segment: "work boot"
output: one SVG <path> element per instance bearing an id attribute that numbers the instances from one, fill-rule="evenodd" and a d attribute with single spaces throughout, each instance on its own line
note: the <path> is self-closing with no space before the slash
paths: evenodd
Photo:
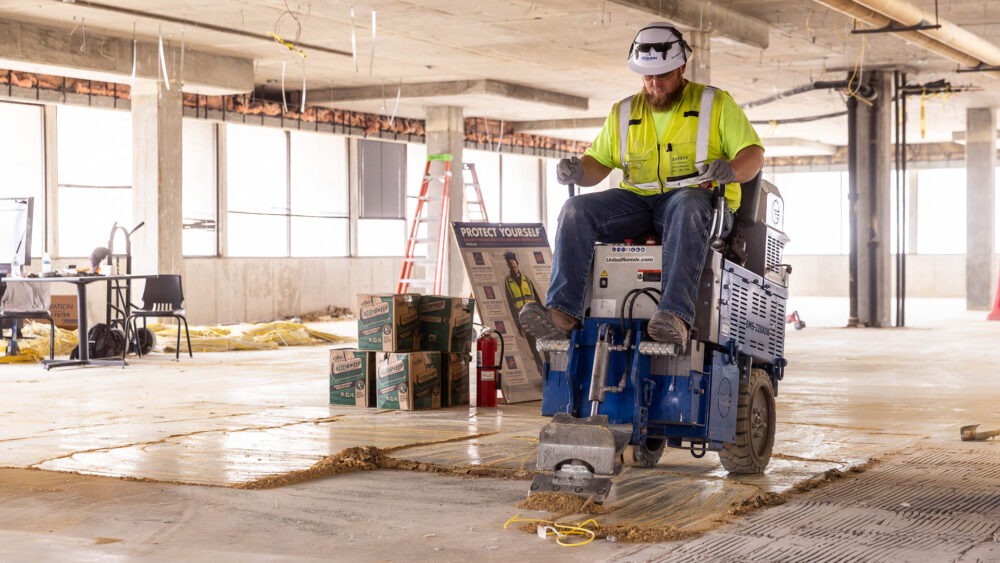
<path id="1" fill-rule="evenodd" d="M 661 343 L 676 344 L 678 347 L 678 353 L 684 352 L 688 339 L 689 329 L 686 323 L 681 318 L 674 314 L 663 310 L 658 310 L 649 322 L 647 328 L 648 333 L 653 340 Z"/>
<path id="2" fill-rule="evenodd" d="M 521 310 L 518 317 L 519 322 L 524 330 L 537 339 L 544 338 L 567 338 L 573 328 L 578 327 L 578 322 L 574 317 L 555 309 L 549 309 L 535 302 L 528 302 Z"/>

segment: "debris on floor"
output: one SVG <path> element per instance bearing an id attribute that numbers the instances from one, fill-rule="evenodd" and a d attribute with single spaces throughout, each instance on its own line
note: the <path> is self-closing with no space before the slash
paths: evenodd
<path id="1" fill-rule="evenodd" d="M 315 345 L 326 342 L 339 343 L 349 343 L 355 341 L 351 338 L 340 336 L 312 329 L 302 324 L 285 321 L 277 321 L 267 323 L 243 324 L 228 326 L 190 326 L 191 346 L 194 352 L 210 352 L 244 350 L 267 350 L 287 346 Z M 156 324 L 148 326 L 156 335 L 157 341 L 162 347 L 162 351 L 169 353 L 175 352 L 177 337 L 177 325 Z M 181 352 L 187 352 L 187 343 L 182 333 L 181 342 Z"/>
<path id="2" fill-rule="evenodd" d="M 591 498 L 585 498 L 574 494 L 551 492 L 532 493 L 516 507 L 522 509 L 544 511 L 559 514 L 604 514 L 613 510 L 613 508 L 593 503 Z"/>
<path id="3" fill-rule="evenodd" d="M 294 322 L 327 322 L 341 320 L 348 320 L 356 317 L 350 308 L 330 305 L 322 310 L 309 312 L 296 317 L 287 318 L 286 320 Z"/>
<path id="4" fill-rule="evenodd" d="M 49 357 L 50 345 L 50 325 L 46 323 L 25 322 L 22 329 L 24 337 L 17 340 L 20 353 L 13 356 L 6 356 L 7 340 L 0 340 L 0 364 L 21 363 L 37 363 Z M 78 346 L 77 331 L 62 329 L 56 326 L 55 341 L 55 356 L 67 355 Z"/>

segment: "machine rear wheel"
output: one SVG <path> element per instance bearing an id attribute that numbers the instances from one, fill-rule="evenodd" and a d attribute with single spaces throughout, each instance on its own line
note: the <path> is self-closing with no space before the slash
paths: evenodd
<path id="1" fill-rule="evenodd" d="M 738 403 L 737 418 L 735 439 L 733 443 L 725 444 L 719 455 L 723 467 L 730 473 L 752 474 L 763 472 L 769 461 L 772 450 L 775 431 L 775 400 L 771 380 L 767 372 L 761 369 L 752 369 L 748 386 L 741 382 Z"/>
<path id="2" fill-rule="evenodd" d="M 645 446 L 639 446 L 631 445 L 626 447 L 622 455 L 625 465 L 637 467 L 653 467 L 657 464 L 663 453 L 665 448 L 665 440 L 662 438 L 647 438 Z"/>

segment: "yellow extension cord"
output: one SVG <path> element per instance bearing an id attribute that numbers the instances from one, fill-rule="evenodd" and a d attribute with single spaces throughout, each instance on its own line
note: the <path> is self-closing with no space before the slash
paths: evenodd
<path id="1" fill-rule="evenodd" d="M 595 520 L 591 519 L 581 522 L 576 525 L 562 524 L 547 520 L 530 518 L 519 518 L 519 513 L 509 519 L 504 525 L 504 529 L 507 529 L 510 524 L 520 522 L 536 522 L 554 529 L 556 531 L 546 531 L 546 537 L 555 533 L 557 544 L 564 547 L 576 547 L 588 544 L 596 538 L 596 530 L 599 526 Z M 564 542 L 563 536 L 578 536 L 589 536 L 585 540 L 577 542 Z M 595 530 L 586 528 L 587 524 L 593 524 Z"/>

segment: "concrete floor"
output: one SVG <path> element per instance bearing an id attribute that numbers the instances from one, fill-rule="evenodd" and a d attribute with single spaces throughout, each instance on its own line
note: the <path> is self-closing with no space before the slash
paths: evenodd
<path id="1" fill-rule="evenodd" d="M 700 539 L 646 547 L 601 541 L 571 551 L 502 525 L 512 515 L 549 517 L 515 508 L 528 489 L 525 481 L 459 477 L 387 470 L 349 473 L 275 489 L 254 491 L 226 487 L 308 467 L 327 455 L 358 444 L 390 448 L 392 457 L 441 465 L 474 465 L 532 469 L 540 418 L 537 403 L 486 409 L 446 409 L 418 414 L 327 406 L 326 346 L 271 351 L 204 354 L 177 362 L 162 354 L 134 361 L 127 369 L 97 368 L 44 371 L 37 365 L 0 366 L 0 553 L 5 560 L 130 558 L 253 559 L 467 560 L 471 558 L 531 560 L 660 558 L 698 542 L 742 524 L 742 518 Z M 764 476 L 728 478 L 713 453 L 698 461 L 684 451 L 669 451 L 655 469 L 625 471 L 608 503 L 621 508 L 597 519 L 602 524 L 642 524 L 703 530 L 733 521 L 729 508 L 764 491 L 781 493 L 832 468 L 843 470 L 873 458 L 900 459 L 930 446 L 958 442 L 958 426 L 975 422 L 999 428 L 1000 323 L 984 322 L 985 314 L 964 312 L 962 301 L 913 300 L 908 311 L 909 329 L 835 329 L 847 318 L 844 300 L 792 299 L 809 326 L 804 331 L 789 331 L 786 348 L 790 364 L 779 390 L 776 453 Z"/>

